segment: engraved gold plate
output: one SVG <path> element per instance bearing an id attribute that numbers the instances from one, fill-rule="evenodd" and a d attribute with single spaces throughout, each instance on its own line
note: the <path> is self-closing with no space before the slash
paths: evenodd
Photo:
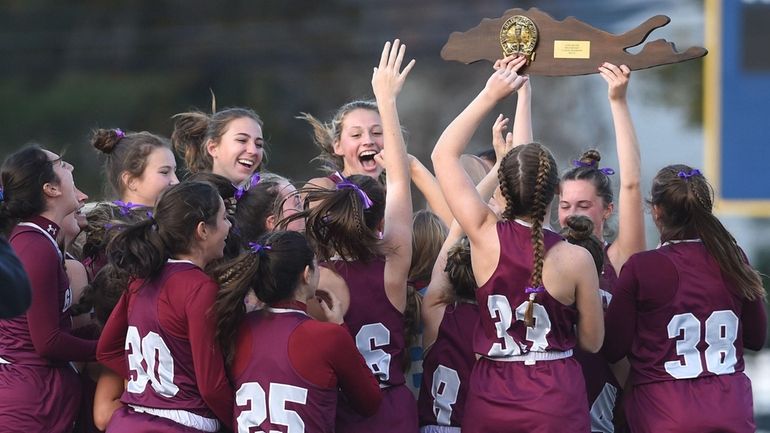
<path id="1" fill-rule="evenodd" d="M 507 19 L 501 27 L 500 36 L 500 42 L 504 56 L 509 56 L 515 54 L 521 54 L 527 57 L 527 63 L 535 60 L 535 50 L 538 39 L 538 30 L 533 21 L 528 17 L 521 15 L 516 15 Z"/>
<path id="2" fill-rule="evenodd" d="M 567 59 L 590 59 L 590 41 L 582 41 L 554 40 L 554 58 Z"/>

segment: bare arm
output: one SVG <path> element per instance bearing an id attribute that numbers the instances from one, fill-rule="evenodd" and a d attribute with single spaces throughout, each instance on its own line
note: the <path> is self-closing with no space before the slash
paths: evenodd
<path id="1" fill-rule="evenodd" d="M 499 242 L 488 243 L 498 218 L 489 208 L 477 191 L 473 183 L 462 168 L 459 158 L 485 115 L 500 101 L 518 89 L 527 79 L 519 76 L 516 72 L 524 63 L 523 58 L 509 60 L 505 67 L 493 73 L 483 90 L 468 106 L 445 130 L 439 139 L 432 154 L 432 159 L 439 183 L 453 215 L 468 236 L 473 247 L 480 254 L 475 257 L 488 257 L 489 263 L 484 262 L 481 267 L 490 271 L 495 268 L 499 253 Z M 483 281 L 490 275 L 476 274 L 477 280 Z M 477 263 L 474 257 L 474 271 Z"/>
<path id="2" fill-rule="evenodd" d="M 573 252 L 570 262 L 570 268 L 577 281 L 575 293 L 576 303 L 579 315 L 577 329 L 578 343 L 582 349 L 592 353 L 598 352 L 604 340 L 604 319 L 601 298 L 598 290 L 599 286 L 598 275 L 594 272 L 586 272 L 585 269 L 596 269 L 591 267 L 594 262 L 589 252 L 581 247 L 570 245 Z"/>
<path id="3" fill-rule="evenodd" d="M 124 382 L 123 378 L 109 369 L 103 368 L 98 380 L 94 397 L 94 405 L 93 410 L 94 424 L 100 431 L 105 431 L 108 424 L 114 412 L 124 405 L 120 402 L 120 398 L 124 390 Z"/>
<path id="4" fill-rule="evenodd" d="M 513 131 L 513 146 L 530 143 L 534 141 L 533 134 L 531 108 L 531 85 L 528 79 L 523 86 L 517 92 L 517 102 L 514 120 Z"/>
<path id="5" fill-rule="evenodd" d="M 406 309 L 407 291 L 406 283 L 411 262 L 412 215 L 411 190 L 408 159 L 397 110 L 396 103 L 397 97 L 408 74 L 414 65 L 414 59 L 401 70 L 405 47 L 396 39 L 391 46 L 390 42 L 385 44 L 378 67 L 373 70 L 372 85 L 382 120 L 384 143 L 384 150 L 387 156 L 382 162 L 386 168 L 387 176 L 387 188 L 383 240 L 387 248 L 385 271 L 385 290 L 390 301 L 401 313 Z"/>
<path id="6" fill-rule="evenodd" d="M 619 211 L 618 235 L 616 241 L 608 248 L 608 255 L 613 266 L 618 273 L 631 255 L 646 249 L 641 188 L 640 150 L 627 101 L 627 89 L 630 77 L 630 69 L 623 64 L 619 67 L 605 62 L 599 69 L 601 75 L 608 84 L 608 94 L 615 132 L 619 167 L 620 184 L 618 201 Z"/>
<path id="7" fill-rule="evenodd" d="M 424 196 L 430 209 L 449 227 L 453 219 L 451 212 L 442 193 L 439 185 L 436 179 L 427 167 L 415 157 L 409 154 L 409 163 L 411 178 L 416 187 Z"/>

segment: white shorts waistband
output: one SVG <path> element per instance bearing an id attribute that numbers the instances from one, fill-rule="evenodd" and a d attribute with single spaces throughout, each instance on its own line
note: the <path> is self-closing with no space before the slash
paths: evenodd
<path id="1" fill-rule="evenodd" d="M 185 426 L 208 432 L 218 432 L 220 425 L 218 420 L 201 416 L 188 411 L 182 410 L 163 409 L 146 407 L 142 406 L 129 404 L 136 412 L 150 414 L 171 420 Z"/>
<path id="2" fill-rule="evenodd" d="M 571 357 L 574 351 L 570 349 L 566 351 L 555 351 L 535 352 L 531 351 L 523 355 L 516 355 L 505 357 L 491 357 L 483 356 L 489 360 L 507 362 L 522 362 L 526 365 L 532 365 L 539 361 L 547 361 L 563 359 Z"/>

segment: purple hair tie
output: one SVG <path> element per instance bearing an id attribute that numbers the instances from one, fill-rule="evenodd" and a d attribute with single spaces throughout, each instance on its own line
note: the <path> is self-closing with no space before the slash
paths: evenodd
<path id="1" fill-rule="evenodd" d="M 578 167 L 585 167 L 594 168 L 606 175 L 615 175 L 615 170 L 609 167 L 599 168 L 596 163 L 588 163 L 577 160 L 572 161 L 573 166 Z"/>
<path id="2" fill-rule="evenodd" d="M 688 172 L 686 172 L 683 170 L 678 172 L 677 176 L 681 178 L 682 179 L 687 180 L 692 177 L 696 176 L 700 176 L 703 174 L 697 169 L 693 169 Z"/>
<path id="3" fill-rule="evenodd" d="M 266 250 L 272 250 L 271 246 L 267 245 L 262 245 L 258 243 L 253 242 L 249 242 L 248 245 L 252 253 L 257 254 L 264 255 L 266 252 Z"/>
<path id="4" fill-rule="evenodd" d="M 125 133 L 122 129 L 118 128 L 116 128 L 113 130 L 117 138 L 120 139 L 124 138 L 126 134 Z"/>
<path id="5" fill-rule="evenodd" d="M 142 206 L 138 204 L 134 204 L 130 202 L 127 203 L 119 200 L 118 200 L 111 202 L 115 205 L 120 208 L 120 211 L 121 215 L 125 216 L 129 215 L 130 211 L 135 208 L 140 207 Z"/>
<path id="6" fill-rule="evenodd" d="M 352 182 L 345 178 L 336 184 L 336 190 L 347 189 L 352 189 L 358 194 L 362 201 L 364 209 L 368 209 L 373 206 L 373 202 L 366 193 L 356 184 Z"/>
<path id="7" fill-rule="evenodd" d="M 528 287 L 525 289 L 525 293 L 528 294 L 536 294 L 544 292 L 545 290 L 543 286 L 538 286 L 540 287 Z"/>
<path id="8" fill-rule="evenodd" d="M 0 187 L 0 201 L 1 203 L 4 199 L 4 194 L 3 189 L 4 188 Z"/>
<path id="9" fill-rule="evenodd" d="M 261 179 L 259 173 L 254 173 L 250 178 L 248 183 L 246 184 L 247 186 L 238 186 L 234 195 L 234 197 L 238 202 L 242 198 L 246 191 L 253 187 L 257 185 Z"/>

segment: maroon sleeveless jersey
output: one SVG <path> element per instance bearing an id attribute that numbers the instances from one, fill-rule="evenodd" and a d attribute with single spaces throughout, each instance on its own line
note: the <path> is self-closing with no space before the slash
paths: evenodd
<path id="1" fill-rule="evenodd" d="M 623 313 L 623 320 L 617 317 L 613 301 L 608 314 L 608 347 L 616 343 L 612 336 L 630 326 L 635 326 L 628 356 L 631 366 L 630 380 L 633 385 L 679 379 L 689 379 L 742 372 L 744 368 L 743 353 L 745 332 L 743 311 L 751 301 L 744 300 L 735 295 L 730 282 L 724 278 L 717 263 L 700 241 L 683 241 L 664 245 L 656 250 L 639 253 L 631 257 L 624 266 L 615 296 L 628 297 L 635 307 L 635 318 Z M 611 346 L 608 351 L 617 352 Z"/>
<path id="2" fill-rule="evenodd" d="M 468 389 L 468 384 L 473 366 L 476 360 L 472 345 L 474 329 L 479 322 L 479 309 L 477 305 L 464 302 L 459 302 L 455 304 L 447 305 L 441 322 L 436 340 L 425 356 L 423 363 L 423 374 L 418 403 L 418 410 L 420 426 L 431 425 L 439 425 L 461 427 L 466 396 Z"/>
<path id="3" fill-rule="evenodd" d="M 333 388 L 322 388 L 306 380 L 294 370 L 289 359 L 288 342 L 293 331 L 303 322 L 311 319 L 302 311 L 290 309 L 268 308 L 248 314 L 241 329 L 249 329 L 252 337 L 252 352 L 249 363 L 239 375 L 233 378 L 236 393 L 233 424 L 240 431 L 250 431 L 254 429 L 261 431 L 300 431 L 324 433 L 334 431 L 334 425 L 337 400 L 337 390 Z"/>
<path id="4" fill-rule="evenodd" d="M 405 384 L 405 378 L 402 366 L 402 358 L 405 348 L 404 315 L 392 305 L 385 292 L 384 283 L 385 260 L 380 258 L 369 262 L 336 260 L 323 263 L 337 273 L 346 281 L 350 295 L 350 305 L 344 317 L 344 321 L 353 336 L 358 349 L 381 386 L 391 386 Z"/>
<path id="5" fill-rule="evenodd" d="M 480 324 L 474 335 L 474 352 L 493 359 L 497 357 L 506 357 L 525 354 L 529 352 L 564 351 L 572 349 L 577 341 L 574 326 L 577 322 L 577 310 L 575 306 L 565 306 L 553 298 L 545 291 L 538 295 L 538 302 L 534 306 L 533 316 L 535 320 L 534 327 L 527 327 L 523 321 L 527 306 L 528 294 L 524 291 L 530 284 L 533 261 L 533 253 L 530 228 L 517 221 L 501 221 L 496 224 L 500 245 L 500 254 L 498 266 L 488 281 L 476 290 L 476 295 L 480 313 Z M 564 238 L 549 230 L 543 229 L 546 255 L 549 249 Z"/>
<path id="6" fill-rule="evenodd" d="M 188 279 L 197 286 L 202 279 L 210 280 L 197 266 L 186 262 L 168 262 L 158 277 L 151 280 L 133 282 L 124 296 L 128 296 L 128 327 L 125 345 L 129 371 L 129 381 L 121 399 L 126 404 L 162 409 L 185 410 L 204 417 L 215 419 L 216 417 L 203 400 L 198 389 L 189 340 L 176 337 L 163 330 L 158 317 L 158 299 L 168 280 L 173 276 L 178 285 Z"/>

